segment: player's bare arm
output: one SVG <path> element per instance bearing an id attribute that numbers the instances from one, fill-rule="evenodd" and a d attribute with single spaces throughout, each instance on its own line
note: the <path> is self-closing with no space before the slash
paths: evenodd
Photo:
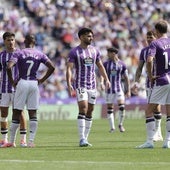
<path id="1" fill-rule="evenodd" d="M 144 61 L 139 61 L 139 63 L 136 71 L 135 78 L 135 82 L 138 82 L 139 84 L 141 75 L 143 69 L 144 63 Z"/>
<path id="2" fill-rule="evenodd" d="M 127 98 L 131 97 L 130 83 L 130 81 L 128 77 L 128 75 L 125 75 L 124 77 L 125 83 L 127 87 L 127 89 L 126 94 L 125 94 Z"/>
<path id="3" fill-rule="evenodd" d="M 41 79 L 36 79 L 38 80 L 38 84 L 41 84 L 42 83 L 54 72 L 55 68 L 52 62 L 49 60 L 46 64 L 46 65 L 48 69 L 46 73 Z"/>
<path id="4" fill-rule="evenodd" d="M 150 56 L 147 58 L 146 69 L 147 67 L 147 72 L 149 79 L 151 83 L 152 85 L 154 81 L 154 78 L 152 74 L 153 64 L 153 58 L 154 57 Z"/>
<path id="5" fill-rule="evenodd" d="M 67 63 L 66 74 L 66 78 L 68 89 L 69 95 L 72 96 L 73 88 L 72 83 L 71 79 L 72 81 L 72 71 L 74 64 L 70 62 Z"/>
<path id="6" fill-rule="evenodd" d="M 7 67 L 7 74 L 9 78 L 9 80 L 13 87 L 14 86 L 15 88 L 16 84 L 13 78 L 12 73 L 12 67 L 16 64 L 14 63 L 15 62 L 9 61 Z"/>
<path id="7" fill-rule="evenodd" d="M 135 75 L 135 82 L 133 86 L 132 87 L 132 92 L 135 94 L 139 93 L 138 92 L 139 84 L 141 75 L 143 68 L 143 67 L 145 63 L 144 61 L 139 61 L 139 62 Z"/>
<path id="8" fill-rule="evenodd" d="M 96 64 L 98 67 L 100 73 L 103 78 L 104 78 L 106 87 L 108 90 L 111 86 L 111 85 L 106 72 L 104 67 L 101 61 L 97 62 Z"/>

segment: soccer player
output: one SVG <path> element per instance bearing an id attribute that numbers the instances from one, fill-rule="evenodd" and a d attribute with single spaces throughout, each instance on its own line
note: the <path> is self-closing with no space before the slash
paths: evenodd
<path id="1" fill-rule="evenodd" d="M 155 29 L 157 37 L 157 39 L 151 42 L 149 46 L 148 54 L 147 59 L 147 68 L 148 76 L 150 81 L 153 85 L 152 91 L 149 97 L 149 103 L 145 112 L 146 116 L 146 123 L 147 139 L 145 143 L 136 147 L 141 149 L 144 148 L 153 148 L 154 146 L 153 142 L 153 138 L 155 130 L 155 121 L 153 113 L 154 109 L 160 104 L 161 105 L 165 105 L 166 107 L 166 112 L 167 116 L 166 123 L 166 133 L 164 141 L 163 148 L 170 148 L 170 63 L 170 37 L 169 39 L 167 35 L 168 29 L 168 23 L 164 20 L 159 20 L 155 25 Z M 154 75 L 152 71 L 154 65 Z"/>
<path id="2" fill-rule="evenodd" d="M 130 87 L 130 82 L 128 76 L 128 71 L 126 66 L 118 57 L 118 49 L 114 47 L 112 47 L 107 49 L 108 56 L 108 60 L 104 63 L 104 66 L 110 82 L 111 82 L 111 88 L 106 90 L 105 96 L 105 100 L 107 104 L 107 116 L 110 126 L 110 132 L 114 132 L 115 131 L 114 114 L 114 101 L 116 100 L 118 104 L 119 108 L 119 125 L 118 125 L 120 132 L 124 132 L 125 130 L 123 124 L 125 116 L 125 94 L 127 98 L 131 96 Z M 124 91 L 122 87 L 122 79 L 123 77 L 125 82 L 126 87 L 126 91 L 124 94 Z M 101 88 L 104 90 L 103 82 L 104 83 L 103 77 L 101 77 Z"/>
<path id="3" fill-rule="evenodd" d="M 131 88 L 134 89 L 134 91 L 138 90 L 141 74 L 144 66 L 146 62 L 146 57 L 148 53 L 149 46 L 145 47 L 141 50 L 139 61 L 139 63 L 136 71 L 135 78 L 135 83 L 133 87 Z M 162 116 L 161 111 L 161 106 L 159 105 L 155 108 L 154 112 L 155 124 L 155 134 L 153 140 L 156 141 L 162 141 L 163 139 L 161 131 L 161 120 Z M 146 37 L 148 46 L 153 40 L 157 39 L 156 38 L 156 36 L 154 31 L 148 31 Z M 146 87 L 147 101 L 152 89 L 151 84 L 149 81 L 149 79 L 147 76 L 146 81 Z"/>
<path id="4" fill-rule="evenodd" d="M 0 102 L 1 118 L 0 116 L 1 128 L 2 139 L 0 142 L 0 147 L 8 142 L 8 117 L 9 107 L 13 100 L 15 90 L 12 86 L 8 78 L 7 73 L 7 66 L 8 62 L 12 56 L 17 50 L 15 46 L 15 34 L 11 32 L 5 32 L 3 35 L 4 44 L 5 48 L 0 54 L 1 75 L 1 82 L 0 91 L 1 97 Z M 21 147 L 25 147 L 27 145 L 26 142 L 26 119 L 24 113 L 22 112 L 21 116 L 20 133 L 21 137 L 20 144 Z M 14 79 L 17 80 L 18 76 L 18 69 L 17 65 L 16 65 L 13 70 Z"/>
<path id="5" fill-rule="evenodd" d="M 28 147 L 33 147 L 35 146 L 34 141 L 35 138 L 38 125 L 37 118 L 37 111 L 39 104 L 39 91 L 38 84 L 42 83 L 53 73 L 55 69 L 52 62 L 51 61 L 46 55 L 39 51 L 34 48 L 35 43 L 35 39 L 34 35 L 30 34 L 26 35 L 24 43 L 25 43 L 26 48 L 12 56 L 12 57 L 9 61 L 7 68 L 7 72 L 11 83 L 15 88 L 16 86 L 16 90 L 14 98 L 14 108 L 12 117 L 12 121 L 10 131 L 11 132 L 10 137 L 10 142 L 3 146 L 4 147 L 15 147 L 15 144 L 16 132 L 20 122 L 20 117 L 21 113 L 24 108 L 25 104 L 26 106 L 28 111 L 29 117 L 29 138 Z M 39 79 L 36 76 L 38 68 L 41 63 L 42 63 L 47 66 L 48 69 L 43 77 Z M 18 64 L 19 74 L 19 80 L 16 85 L 16 83 L 13 78 L 12 73 L 12 71 L 11 71 L 15 64 Z"/>
<path id="6" fill-rule="evenodd" d="M 100 53 L 97 48 L 91 45 L 93 38 L 93 31 L 89 28 L 83 28 L 78 31 L 78 36 L 80 40 L 80 44 L 76 47 L 71 50 L 68 56 L 66 75 L 69 95 L 72 96 L 74 90 L 73 85 L 72 78 L 73 80 L 74 79 L 74 86 L 76 90 L 76 93 L 79 111 L 77 119 L 78 121 L 78 128 L 80 141 L 79 142 L 79 146 L 82 147 L 91 146 L 91 145 L 88 141 L 88 137 L 91 129 L 92 123 L 92 114 L 96 100 L 97 95 L 96 90 L 95 68 L 96 64 L 98 68 L 100 73 L 104 78 L 106 83 L 106 88 L 110 88 L 110 83 L 103 65 L 100 57 Z M 73 77 L 73 66 L 75 69 L 75 74 L 74 78 Z"/>

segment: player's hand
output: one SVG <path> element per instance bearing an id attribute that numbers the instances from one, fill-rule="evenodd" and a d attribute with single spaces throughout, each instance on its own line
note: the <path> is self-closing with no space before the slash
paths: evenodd
<path id="1" fill-rule="evenodd" d="M 131 92 L 129 91 L 127 91 L 126 95 L 125 93 L 126 98 L 130 98 L 131 96 Z"/>
<path id="2" fill-rule="evenodd" d="M 151 83 L 151 85 L 153 85 L 156 79 L 160 77 L 161 76 L 152 76 L 150 77 L 149 78 L 149 79 Z"/>
<path id="3" fill-rule="evenodd" d="M 105 86 L 103 82 L 100 83 L 101 90 L 105 90 Z"/>
<path id="4" fill-rule="evenodd" d="M 136 95 L 138 94 L 139 87 L 139 83 L 137 82 L 135 82 L 131 89 L 132 93 Z"/>
<path id="5" fill-rule="evenodd" d="M 68 88 L 68 92 L 71 97 L 73 97 L 74 93 L 74 89 L 72 85 L 69 85 Z"/>
<path id="6" fill-rule="evenodd" d="M 108 79 L 105 83 L 105 85 L 106 89 L 110 89 L 111 85 L 110 81 Z"/>
<path id="7" fill-rule="evenodd" d="M 18 81 L 13 81 L 12 84 L 13 87 L 16 88 Z"/>

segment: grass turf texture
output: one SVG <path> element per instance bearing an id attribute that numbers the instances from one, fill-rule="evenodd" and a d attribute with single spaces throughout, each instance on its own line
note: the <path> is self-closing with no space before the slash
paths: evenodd
<path id="1" fill-rule="evenodd" d="M 145 119 L 129 119 L 125 120 L 125 124 L 126 132 L 120 134 L 118 127 L 114 133 L 109 133 L 109 127 L 108 122 L 105 118 L 101 120 L 94 120 L 90 136 L 88 141 L 94 145 L 91 147 L 78 147 L 79 144 L 76 120 L 50 121 L 43 121 L 39 122 L 39 126 L 35 143 L 36 143 L 36 148 L 20 148 L 18 145 L 17 148 L 0 148 L 0 169 L 5 170 L 55 170 L 105 170 L 103 169 L 109 170 L 113 169 L 120 170 L 153 170 L 158 169 L 165 170 L 169 170 L 170 162 L 169 163 L 170 153 L 170 149 L 162 149 L 162 142 L 155 142 L 155 149 L 135 149 L 135 146 L 142 144 L 145 140 L 146 136 L 145 127 Z M 162 131 L 164 136 L 165 118 L 162 121 Z M 17 145 L 19 144 L 18 140 L 19 136 L 17 136 Z"/>

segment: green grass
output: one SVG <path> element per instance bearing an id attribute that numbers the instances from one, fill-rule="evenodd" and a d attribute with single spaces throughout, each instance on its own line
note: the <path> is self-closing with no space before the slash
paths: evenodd
<path id="1" fill-rule="evenodd" d="M 92 130 L 88 141 L 94 145 L 91 147 L 82 148 L 78 147 L 78 139 L 77 124 L 76 120 L 50 121 L 43 121 L 39 122 L 39 126 L 35 143 L 36 143 L 36 148 L 0 148 L 0 169 L 5 170 L 54 170 L 52 169 L 59 170 L 107 170 L 153 170 L 158 169 L 165 170 L 169 170 L 170 162 L 169 163 L 170 150 L 166 149 L 162 149 L 162 142 L 155 142 L 155 149 L 135 149 L 135 146 L 142 144 L 145 140 L 146 136 L 144 119 L 129 119 L 125 120 L 126 133 L 121 133 L 116 129 L 115 133 L 108 133 L 109 126 L 106 119 L 94 120 Z M 162 132 L 164 132 L 165 120 L 162 120 Z"/>

